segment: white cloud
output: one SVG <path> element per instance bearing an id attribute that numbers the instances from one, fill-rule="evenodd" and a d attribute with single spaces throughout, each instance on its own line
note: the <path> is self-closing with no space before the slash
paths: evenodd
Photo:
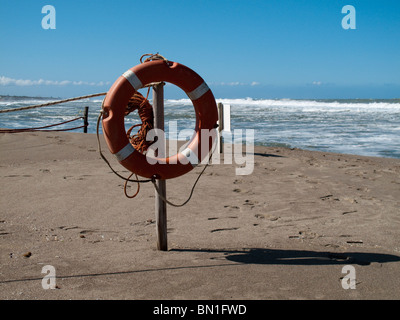
<path id="1" fill-rule="evenodd" d="M 93 86 L 99 86 L 108 85 L 111 83 L 102 81 L 98 82 L 74 81 L 65 80 L 59 81 L 39 79 L 40 80 L 19 79 L 15 79 L 3 76 L 0 76 L 0 86 L 38 86 L 42 85 L 47 86 L 62 86 L 71 85 L 78 86 L 82 85 Z"/>
<path id="2" fill-rule="evenodd" d="M 322 83 L 321 81 L 313 81 L 312 84 L 315 85 L 319 86 L 323 84 Z"/>
<path id="3" fill-rule="evenodd" d="M 247 83 L 236 81 L 232 82 L 222 82 L 210 83 L 210 85 L 227 86 L 253 86 L 260 85 L 260 83 L 255 81 L 251 82 L 252 83 Z"/>

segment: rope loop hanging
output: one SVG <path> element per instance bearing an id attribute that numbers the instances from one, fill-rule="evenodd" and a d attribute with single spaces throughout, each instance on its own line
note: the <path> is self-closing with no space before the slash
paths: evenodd
<path id="1" fill-rule="evenodd" d="M 140 62 L 143 63 L 156 60 L 163 60 L 167 62 L 168 60 L 160 54 L 156 53 L 157 54 L 143 54 L 140 59 Z M 149 57 L 144 60 L 143 62 L 143 59 L 144 57 Z"/>
<path id="2" fill-rule="evenodd" d="M 152 105 L 149 103 L 148 98 L 150 90 L 151 84 L 148 87 L 146 98 L 137 91 L 134 94 L 130 99 L 126 108 L 125 112 L 125 116 L 138 109 L 138 114 L 142 122 L 141 124 L 137 124 L 130 127 L 127 131 L 127 136 L 130 142 L 136 150 L 142 153 L 146 151 L 150 145 L 155 142 L 150 142 L 146 140 L 147 133 L 154 128 L 154 117 Z M 149 53 L 147 54 L 143 54 L 140 58 L 140 62 L 143 63 L 156 60 L 160 60 L 169 61 L 164 57 L 157 53 L 155 54 Z M 140 126 L 139 131 L 131 137 L 131 133 L 134 128 Z M 147 57 L 144 61 L 142 60 Z"/>
<path id="3" fill-rule="evenodd" d="M 148 149 L 148 147 L 154 142 L 146 140 L 147 133 L 154 128 L 154 117 L 152 105 L 149 103 L 148 98 L 150 87 L 145 98 L 141 93 L 137 92 L 131 97 L 126 107 L 125 112 L 125 116 L 138 109 L 138 114 L 142 123 L 131 126 L 127 131 L 127 136 L 130 142 L 136 150 L 142 153 Z M 134 128 L 140 126 L 140 127 L 137 133 L 132 136 L 131 137 L 131 133 Z"/>

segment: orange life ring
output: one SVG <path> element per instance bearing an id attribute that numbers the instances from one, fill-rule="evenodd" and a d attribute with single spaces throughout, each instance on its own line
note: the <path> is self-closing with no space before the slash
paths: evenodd
<path id="1" fill-rule="evenodd" d="M 140 176 L 148 178 L 168 179 L 180 176 L 190 171 L 208 155 L 212 147 L 214 138 L 207 134 L 208 148 L 206 142 L 202 140 L 201 130 L 206 128 L 209 132 L 217 127 L 218 113 L 214 95 L 202 78 L 190 68 L 175 62 L 163 60 L 153 60 L 138 65 L 130 69 L 117 79 L 108 92 L 103 102 L 103 113 L 102 124 L 104 137 L 110 151 L 126 169 Z M 171 83 L 184 90 L 193 103 L 196 116 L 195 132 L 185 149 L 177 154 L 166 158 L 154 158 L 149 162 L 146 155 L 134 149 L 127 137 L 124 121 L 125 109 L 130 97 L 139 89 L 150 83 L 163 81 Z"/>

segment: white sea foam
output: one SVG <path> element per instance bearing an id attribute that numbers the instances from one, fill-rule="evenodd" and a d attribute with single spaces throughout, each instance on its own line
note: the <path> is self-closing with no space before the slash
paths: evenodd
<path id="1" fill-rule="evenodd" d="M 246 98 L 242 99 L 217 99 L 217 102 L 231 105 L 231 129 L 255 129 L 255 144 L 295 147 L 309 149 L 377 156 L 400 157 L 400 141 L 399 137 L 400 123 L 400 100 L 325 100 L 259 99 Z M 83 114 L 83 108 L 89 105 L 89 133 L 96 133 L 96 123 L 103 99 L 78 101 L 65 104 L 18 112 L 0 114 L 0 127 L 7 128 L 25 128 L 51 124 L 68 120 Z M 165 119 L 167 132 L 169 120 L 176 121 L 178 131 L 186 129 L 193 129 L 195 125 L 195 113 L 190 99 L 165 99 Z M 5 109 L 43 103 L 56 100 L 51 98 L 9 97 L 0 97 L 0 109 Z M 140 122 L 136 111 L 124 120 L 127 127 Z M 71 125 L 67 124 L 62 127 L 81 125 L 80 120 Z"/>
<path id="2" fill-rule="evenodd" d="M 28 99 L 30 100 L 14 101 L 4 101 L 0 100 L 0 107 L 10 107 L 22 105 L 27 105 L 25 106 L 32 105 L 36 105 L 50 102 L 51 101 L 55 101 L 54 99 L 52 100 L 34 99 Z"/>
<path id="3" fill-rule="evenodd" d="M 356 99 L 351 101 L 347 100 L 342 101 L 338 100 L 329 101 L 313 100 L 271 99 L 258 99 L 246 98 L 244 99 L 216 99 L 217 103 L 229 104 L 234 107 L 245 107 L 268 108 L 279 108 L 300 109 L 304 112 L 314 112 L 318 111 L 329 112 L 357 111 L 368 112 L 383 111 L 396 112 L 400 112 L 400 102 L 383 102 L 371 100 L 369 101 L 363 100 L 359 102 Z M 166 105 L 178 105 L 187 106 L 192 105 L 191 99 L 170 99 L 166 101 Z"/>

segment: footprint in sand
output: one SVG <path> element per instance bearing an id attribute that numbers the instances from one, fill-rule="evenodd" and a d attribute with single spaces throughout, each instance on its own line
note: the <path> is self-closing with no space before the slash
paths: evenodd
<path id="1" fill-rule="evenodd" d="M 271 221 L 277 221 L 280 217 L 275 216 L 266 214 L 258 214 L 260 213 L 253 215 L 258 219 L 265 219 Z"/>
<path id="2" fill-rule="evenodd" d="M 222 228 L 214 229 L 210 231 L 211 233 L 223 231 L 228 231 L 237 230 L 240 228 L 236 227 L 231 227 L 233 228 Z"/>
<path id="3" fill-rule="evenodd" d="M 236 209 L 240 209 L 240 207 L 233 205 L 224 205 L 224 208 Z"/>

